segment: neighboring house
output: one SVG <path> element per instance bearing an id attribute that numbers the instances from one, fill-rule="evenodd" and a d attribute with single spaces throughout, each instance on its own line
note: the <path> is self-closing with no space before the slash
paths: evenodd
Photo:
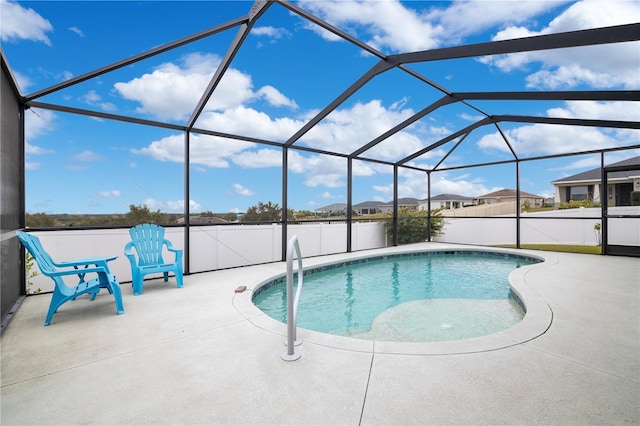
<path id="1" fill-rule="evenodd" d="M 516 190 L 510 189 L 502 189 L 497 191 L 476 197 L 477 204 L 492 204 L 506 202 L 514 202 L 516 199 Z M 522 191 L 520 191 L 520 206 L 524 205 L 528 203 L 530 207 L 542 207 L 544 204 L 544 197 Z"/>
<path id="2" fill-rule="evenodd" d="M 440 209 L 456 209 L 474 205 L 474 199 L 475 198 L 452 194 L 441 194 L 431 197 L 431 210 Z M 419 201 L 418 210 L 421 211 L 425 211 L 429 208 L 428 199 Z"/>
<path id="3" fill-rule="evenodd" d="M 356 215 L 363 215 L 374 214 L 380 212 L 379 205 L 382 203 L 378 201 L 364 201 L 366 202 L 359 203 L 352 206 L 353 210 Z"/>
<path id="4" fill-rule="evenodd" d="M 576 201 L 580 201 L 588 199 L 596 203 L 601 203 L 601 196 L 602 192 L 601 183 L 601 168 L 597 168 L 570 176 L 551 182 L 555 188 L 555 203 L 567 202 L 572 200 Z M 634 170 L 615 172 L 610 172 L 607 177 L 607 201 L 609 206 L 626 206 L 630 205 L 631 192 L 636 191 L 640 191 L 640 156 L 638 156 L 605 166 L 607 167 L 638 166 L 638 169 Z"/>
<path id="5" fill-rule="evenodd" d="M 341 216 L 346 215 L 347 204 L 343 203 L 336 203 L 316 209 L 315 208 L 315 212 L 325 216 Z"/>
<path id="6" fill-rule="evenodd" d="M 405 207 L 414 208 L 412 209 L 417 209 L 418 207 L 419 200 L 412 198 L 398 198 L 398 208 Z M 380 203 L 378 207 L 380 209 L 379 211 L 384 213 L 393 211 L 393 201 L 386 203 Z"/>

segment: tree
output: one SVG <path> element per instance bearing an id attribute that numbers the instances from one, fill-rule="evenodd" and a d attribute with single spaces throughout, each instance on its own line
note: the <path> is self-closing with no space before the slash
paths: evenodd
<path id="1" fill-rule="evenodd" d="M 275 204 L 269 201 L 266 204 L 260 201 L 257 205 L 249 207 L 244 215 L 240 219 L 241 222 L 250 222 L 273 221 L 280 221 L 282 212 L 282 210 L 278 204 Z"/>
<path id="2" fill-rule="evenodd" d="M 398 244 L 404 244 L 427 241 L 430 228 L 431 238 L 442 234 L 444 226 L 444 218 L 440 215 L 441 209 L 431 211 L 431 225 L 429 229 L 426 213 L 405 207 L 398 208 Z M 387 213 L 384 220 L 388 237 L 393 238 L 393 213 Z"/>
<path id="3" fill-rule="evenodd" d="M 169 222 L 168 216 L 160 212 L 160 210 L 155 211 L 151 211 L 146 205 L 142 206 L 137 206 L 131 203 L 130 207 L 130 211 L 125 214 L 123 220 L 125 225 L 135 225 L 143 223 L 165 224 Z"/>
<path id="4" fill-rule="evenodd" d="M 54 217 L 50 216 L 43 212 L 41 212 L 32 214 L 26 213 L 25 217 L 26 227 L 51 227 L 55 226 L 56 221 L 55 221 Z"/>

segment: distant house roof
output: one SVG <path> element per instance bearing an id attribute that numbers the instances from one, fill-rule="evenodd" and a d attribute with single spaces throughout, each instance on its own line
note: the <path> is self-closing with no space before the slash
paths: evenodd
<path id="1" fill-rule="evenodd" d="M 417 198 L 405 197 L 403 198 L 398 198 L 398 205 L 409 206 L 419 205 L 418 204 L 419 200 Z M 382 205 L 388 206 L 393 204 L 393 200 L 390 201 L 386 203 L 379 203 Z"/>
<path id="2" fill-rule="evenodd" d="M 414 198 L 406 197 L 404 198 L 399 198 L 398 201 L 398 205 L 401 206 L 417 206 L 419 202 L 419 200 Z M 390 202 L 381 203 L 378 205 L 384 206 L 388 206 L 393 205 L 393 201 L 388 201 Z"/>
<path id="3" fill-rule="evenodd" d="M 377 208 L 383 202 L 377 201 L 366 201 L 351 206 L 355 209 L 368 209 Z"/>
<path id="4" fill-rule="evenodd" d="M 432 201 L 473 201 L 474 198 L 460 195 L 452 194 L 440 194 L 432 197 L 431 198 Z M 424 200 L 422 201 L 426 201 L 428 200 Z"/>
<path id="5" fill-rule="evenodd" d="M 476 197 L 479 199 L 494 198 L 516 198 L 516 190 L 510 189 L 502 189 L 497 191 Z M 527 198 L 538 198 L 542 199 L 544 197 L 522 191 L 520 191 L 520 196 Z"/>
<path id="6" fill-rule="evenodd" d="M 348 206 L 344 203 L 335 203 L 330 205 L 318 208 L 316 211 L 345 211 L 347 207 Z"/>
<path id="7" fill-rule="evenodd" d="M 551 182 L 553 184 L 565 182 L 586 181 L 600 181 L 601 177 L 601 168 L 598 167 L 594 169 L 556 180 Z M 640 156 L 638 156 L 611 164 L 605 167 L 632 166 L 640 166 Z M 629 176 L 630 171 L 623 171 L 621 172 L 613 172 L 608 175 L 608 179 L 625 178 Z"/>

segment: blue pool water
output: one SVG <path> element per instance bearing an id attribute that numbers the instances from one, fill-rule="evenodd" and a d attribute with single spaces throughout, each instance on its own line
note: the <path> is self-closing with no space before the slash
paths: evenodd
<path id="1" fill-rule="evenodd" d="M 457 252 L 431 252 L 391 255 L 327 266 L 306 271 L 298 314 L 298 326 L 315 331 L 344 336 L 374 340 L 397 341 L 436 341 L 457 340 L 494 333 L 508 328 L 521 321 L 525 313 L 521 304 L 508 285 L 508 274 L 518 267 L 535 263 L 540 260 L 521 256 L 489 252 Z M 258 288 L 253 297 L 254 304 L 271 317 L 286 323 L 286 287 L 284 277 Z"/>

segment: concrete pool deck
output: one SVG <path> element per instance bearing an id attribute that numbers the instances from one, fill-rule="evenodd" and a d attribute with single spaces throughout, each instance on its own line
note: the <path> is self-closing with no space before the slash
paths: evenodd
<path id="1" fill-rule="evenodd" d="M 287 327 L 267 317 L 250 303 L 250 289 L 286 270 L 283 262 L 185 276 L 184 288 L 178 290 L 172 278 L 167 285 L 160 280 L 146 281 L 143 295 L 133 297 L 130 284 L 122 284 L 125 314 L 116 316 L 113 298 L 104 291 L 91 303 L 85 298 L 63 305 L 48 327 L 42 326 L 51 295 L 27 297 L 1 336 L 0 424 L 95 424 L 99 425 L 176 424 L 243 425 L 256 424 L 387 425 L 498 424 L 615 425 L 640 423 L 640 261 L 636 258 L 585 255 L 521 250 L 517 253 L 544 257 L 547 261 L 515 271 L 525 302 L 541 304 L 516 332 L 457 342 L 411 343 L 374 342 L 330 336 L 299 329 L 301 359 L 293 362 L 281 361 Z M 305 267 L 337 260 L 407 250 L 485 248 L 432 243 L 305 259 Z M 247 286 L 245 293 L 234 293 L 238 286 Z"/>

